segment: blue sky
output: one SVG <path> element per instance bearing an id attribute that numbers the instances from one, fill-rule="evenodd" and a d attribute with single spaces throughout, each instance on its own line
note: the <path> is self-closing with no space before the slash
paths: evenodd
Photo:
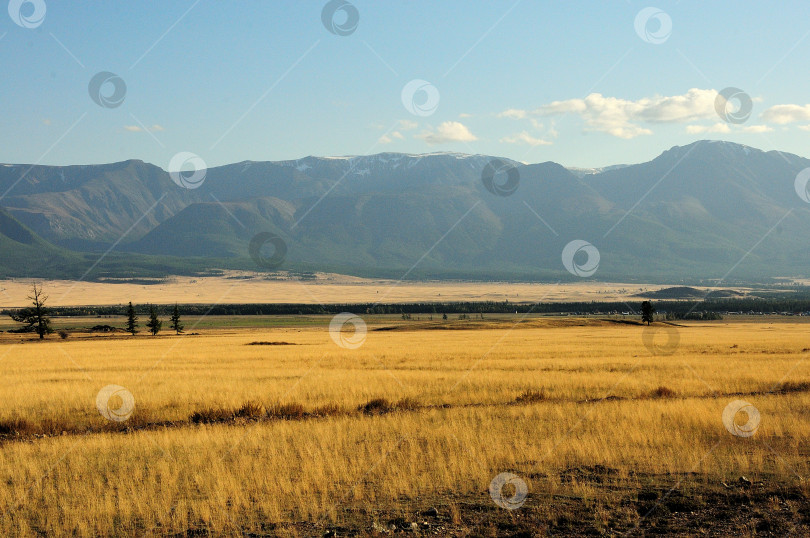
<path id="1" fill-rule="evenodd" d="M 75 2 L 36 0 L 46 7 L 44 18 L 37 18 L 34 3 L 22 2 L 22 26 L 0 11 L 0 60 L 4 74 L 0 102 L 5 127 L 0 134 L 0 161 L 14 163 L 79 164 L 141 159 L 166 168 L 172 156 L 183 151 L 195 152 L 210 166 L 245 160 L 281 160 L 313 155 L 365 154 L 386 151 L 417 153 L 448 151 L 491 154 L 528 162 L 556 161 L 568 166 L 598 166 L 649 160 L 667 148 L 705 138 L 722 139 L 810 156 L 809 37 L 810 4 L 806 3 L 659 1 L 650 12 L 648 2 L 616 1 L 581 2 L 497 1 L 351 1 L 360 21 L 349 35 L 332 34 L 321 20 L 326 1 L 269 1 Z M 100 107 L 89 95 L 88 84 L 98 72 L 113 72 L 127 85 L 123 102 L 115 108 Z M 753 108 L 743 123 L 724 120 L 714 109 L 718 90 L 736 87 L 752 98 Z M 403 101 L 402 91 L 413 80 L 422 89 Z M 333 20 L 339 26 L 345 23 L 345 12 L 338 11 Z"/>

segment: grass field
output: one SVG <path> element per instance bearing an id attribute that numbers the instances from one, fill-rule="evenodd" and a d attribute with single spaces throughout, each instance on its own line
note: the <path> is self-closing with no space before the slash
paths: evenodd
<path id="1" fill-rule="evenodd" d="M 805 534 L 810 532 L 808 421 L 810 413 L 810 325 L 798 322 L 714 323 L 642 326 L 596 319 L 506 318 L 485 320 L 405 321 L 388 318 L 367 319 L 367 335 L 329 329 L 330 318 L 266 320 L 268 327 L 210 323 L 196 335 L 159 337 L 80 334 L 38 342 L 3 333 L 0 342 L 0 439 L 0 535 L 269 535 L 302 536 L 383 535 L 400 529 L 422 535 L 503 536 L 618 534 Z M 724 422 L 724 408 L 738 400 L 752 405 Z M 98 393 L 110 384 L 125 388 L 109 398 L 97 403 Z M 501 490 L 502 472 L 514 475 Z"/>
<path id="2" fill-rule="evenodd" d="M 281 303 L 316 304 L 441 302 L 488 301 L 534 302 L 606 301 L 625 300 L 638 293 L 659 290 L 663 285 L 589 282 L 543 283 L 451 281 L 399 281 L 387 279 L 371 279 L 328 273 L 317 273 L 310 279 L 303 280 L 296 276 L 283 273 L 272 275 L 231 271 L 222 276 L 184 277 L 176 276 L 149 284 L 125 282 L 114 283 L 55 280 L 48 281 L 49 306 L 118 305 L 132 301 L 138 303 L 222 304 Z M 31 279 L 0 280 L 0 307 L 5 308 L 25 306 L 30 302 L 27 298 L 31 285 Z"/>

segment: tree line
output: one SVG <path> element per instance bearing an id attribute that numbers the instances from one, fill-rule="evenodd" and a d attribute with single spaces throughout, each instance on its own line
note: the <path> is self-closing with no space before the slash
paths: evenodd
<path id="1" fill-rule="evenodd" d="M 15 332 L 32 332 L 38 334 L 39 339 L 44 339 L 46 335 L 53 333 L 51 314 L 51 309 L 46 306 L 48 296 L 44 294 L 42 287 L 34 283 L 28 298 L 31 302 L 31 306 L 7 313 L 15 322 L 22 323 L 24 326 Z M 150 333 L 155 336 L 162 330 L 163 322 L 159 316 L 155 305 L 149 304 L 149 318 L 145 325 Z M 135 336 L 139 331 L 139 320 L 132 302 L 129 302 L 126 314 L 127 318 L 125 330 Z M 181 319 L 179 305 L 175 303 L 170 318 L 170 328 L 178 335 L 182 333 L 184 329 Z M 61 337 L 66 338 L 66 333 Z"/>
<path id="2" fill-rule="evenodd" d="M 163 322 L 159 317 L 156 307 L 150 303 L 149 308 L 149 318 L 145 325 L 150 333 L 155 336 L 159 333 L 162 328 Z M 134 336 L 139 332 L 138 328 L 139 326 L 138 322 L 139 318 L 136 314 L 135 309 L 132 302 L 129 302 L 127 310 L 126 332 L 130 333 Z M 170 327 L 178 335 L 183 332 L 184 326 L 180 320 L 179 306 L 175 304 L 170 317 Z"/>
<path id="3" fill-rule="evenodd" d="M 412 314 L 440 315 L 445 320 L 448 313 L 469 316 L 510 313 L 523 314 L 546 314 L 605 315 L 629 311 L 634 315 L 640 315 L 642 323 L 653 323 L 653 314 L 657 311 L 667 320 L 689 319 L 700 320 L 712 320 L 723 319 L 719 312 L 732 311 L 775 311 L 810 312 L 810 301 L 783 299 L 747 299 L 700 301 L 701 309 L 697 310 L 692 301 L 658 301 L 656 310 L 649 301 L 635 302 L 512 303 L 507 301 L 387 304 L 350 303 L 324 305 L 271 303 L 263 304 L 181 305 L 175 304 L 169 312 L 152 304 L 147 305 L 148 318 L 145 325 L 149 333 L 156 336 L 162 329 L 161 311 L 169 314 L 169 327 L 179 335 L 184 329 L 180 315 L 333 315 L 343 312 L 356 312 L 361 315 L 397 314 L 408 320 Z M 36 332 L 41 339 L 52 332 L 50 317 L 123 315 L 127 318 L 125 330 L 134 336 L 140 331 L 139 318 L 132 301 L 122 310 L 122 306 L 76 307 L 63 307 L 49 308 L 45 304 L 48 298 L 39 285 L 34 284 L 29 298 L 31 306 L 16 310 L 6 309 L 0 312 L 25 325 L 16 332 Z"/>
<path id="4" fill-rule="evenodd" d="M 476 316 L 480 313 L 487 314 L 525 313 L 544 314 L 580 314 L 605 315 L 630 311 L 637 313 L 641 311 L 642 300 L 601 302 L 594 301 L 534 303 L 530 302 L 515 303 L 507 301 L 444 302 L 393 303 L 385 304 L 363 303 L 310 304 L 294 303 L 212 304 L 179 304 L 180 315 L 199 317 L 206 315 L 220 316 L 315 315 L 333 315 L 343 312 L 355 312 L 359 314 L 417 314 L 467 314 Z M 654 303 L 659 314 L 674 319 L 701 315 L 703 319 L 710 319 L 709 313 L 723 314 L 727 312 L 778 312 L 803 313 L 810 312 L 810 299 L 795 299 L 745 298 L 741 299 L 709 299 L 702 301 L 678 300 L 658 300 Z M 126 315 L 127 303 L 120 305 L 92 306 L 57 306 L 50 309 L 52 315 L 61 317 L 80 316 L 115 316 Z M 171 313 L 171 308 L 156 305 L 158 313 L 168 317 Z M 1 309 L 0 314 L 8 315 L 16 310 L 10 309 Z M 149 310 L 135 305 L 141 314 L 147 314 Z"/>

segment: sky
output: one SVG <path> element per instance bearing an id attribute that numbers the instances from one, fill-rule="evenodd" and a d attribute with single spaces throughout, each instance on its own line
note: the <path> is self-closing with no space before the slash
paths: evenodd
<path id="1" fill-rule="evenodd" d="M 800 1 L 764 2 L 644 1 L 426 1 L 332 0 L 258 1 L 196 0 L 104 2 L 30 1 L 10 0 L 8 13 L 0 12 L 0 112 L 5 123 L 0 136 L 0 162 L 57 165 L 107 163 L 137 158 L 168 169 L 174 155 L 193 153 L 209 166 L 252 160 L 287 160 L 309 156 L 357 155 L 384 152 L 428 153 L 448 151 L 502 156 L 525 162 L 555 161 L 567 166 L 594 167 L 650 160 L 668 148 L 702 139 L 719 139 L 810 156 L 810 70 L 806 67 L 810 51 L 810 3 Z"/>

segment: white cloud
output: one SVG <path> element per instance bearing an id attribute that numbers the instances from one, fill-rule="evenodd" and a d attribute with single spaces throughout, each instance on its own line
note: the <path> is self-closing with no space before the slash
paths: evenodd
<path id="1" fill-rule="evenodd" d="M 440 124 L 435 131 L 429 130 L 417 135 L 416 138 L 420 138 L 432 145 L 460 141 L 464 142 L 477 140 L 476 136 L 472 134 L 466 126 L 459 122 L 447 121 Z"/>
<path id="2" fill-rule="evenodd" d="M 773 128 L 766 125 L 751 125 L 747 126 L 744 126 L 740 129 L 744 132 L 749 133 L 762 133 L 771 132 L 775 130 Z"/>
<path id="3" fill-rule="evenodd" d="M 712 89 L 693 88 L 680 95 L 647 97 L 636 100 L 631 100 L 594 93 L 583 98 L 554 101 L 533 110 L 508 109 L 498 114 L 498 118 L 529 119 L 536 129 L 542 129 L 542 124 L 535 118 L 571 114 L 579 116 L 584 122 L 586 131 L 602 132 L 619 138 L 630 139 L 640 136 L 652 134 L 651 125 L 690 122 L 685 131 L 690 134 L 744 132 L 749 133 L 762 133 L 774 131 L 766 124 L 739 126 L 716 121 L 715 101 L 719 92 Z M 761 116 L 764 123 L 784 124 L 810 121 L 810 105 L 785 104 L 772 107 L 764 111 Z M 522 133 L 501 140 L 510 143 L 529 143 L 527 136 Z M 693 124 L 694 121 L 715 119 L 715 123 L 708 125 Z M 810 126 L 805 126 L 802 130 L 810 130 Z M 756 103 L 762 98 L 752 98 Z"/>
<path id="4" fill-rule="evenodd" d="M 150 128 L 154 131 L 163 131 L 165 130 L 164 127 L 158 124 L 155 124 Z"/>
<path id="5" fill-rule="evenodd" d="M 415 121 L 409 120 L 400 120 L 399 122 L 401 131 L 402 130 L 412 130 L 417 128 L 419 124 Z"/>
<path id="6" fill-rule="evenodd" d="M 690 134 L 717 133 L 730 133 L 733 131 L 737 131 L 747 133 L 761 133 L 772 132 L 774 129 L 766 125 L 750 125 L 746 126 L 740 125 L 733 125 L 725 123 L 716 123 L 713 125 L 706 126 L 702 125 L 688 125 L 685 131 Z"/>
<path id="7" fill-rule="evenodd" d="M 797 122 L 805 122 L 810 120 L 810 104 L 804 106 L 793 104 L 785 104 L 781 105 L 776 105 L 765 110 L 761 115 L 762 120 L 769 123 L 781 124 L 785 124 Z"/>
<path id="8" fill-rule="evenodd" d="M 725 123 L 716 123 L 713 125 L 708 126 L 700 125 L 688 125 L 686 128 L 686 132 L 690 134 L 717 133 L 730 133 L 731 131 L 729 124 Z"/>
<path id="9" fill-rule="evenodd" d="M 542 106 L 533 113 L 543 115 L 562 114 L 572 112 L 577 113 L 581 113 L 586 111 L 588 107 L 585 100 L 581 99 L 570 99 L 572 100 L 556 101 Z M 590 94 L 586 99 L 602 98 L 602 94 Z"/>
<path id="10" fill-rule="evenodd" d="M 647 123 L 673 123 L 690 121 L 715 116 L 714 102 L 718 91 L 693 88 L 683 95 L 650 97 L 633 101 L 614 97 L 606 97 L 598 93 L 593 93 L 582 99 L 573 99 L 553 102 L 542 106 L 532 113 L 537 115 L 550 116 L 571 113 L 579 115 L 585 122 L 587 130 L 607 133 L 616 137 L 628 139 L 643 135 L 653 134 L 651 130 L 640 124 Z"/>
<path id="11" fill-rule="evenodd" d="M 608 125 L 600 126 L 594 129 L 595 130 L 604 132 L 618 138 L 627 139 L 631 139 L 643 135 L 651 135 L 652 131 L 650 129 L 639 127 L 641 126 L 630 124 L 625 125 L 616 125 L 612 126 Z"/>
<path id="12" fill-rule="evenodd" d="M 799 126 L 798 128 L 805 131 L 810 131 L 810 125 L 801 125 L 803 126 Z"/>
<path id="13" fill-rule="evenodd" d="M 531 136 L 527 131 L 522 131 L 522 132 L 510 137 L 505 137 L 500 139 L 500 142 L 514 144 L 526 144 L 532 146 L 549 145 L 553 142 Z"/>
<path id="14" fill-rule="evenodd" d="M 469 118 L 473 117 L 473 115 L 468 113 L 460 113 L 459 116 L 459 118 L 465 119 L 463 118 Z"/>
<path id="15" fill-rule="evenodd" d="M 694 88 L 689 90 L 686 94 L 666 97 L 657 97 L 649 99 L 642 99 L 636 102 L 641 108 L 638 117 L 652 123 L 666 123 L 692 121 L 696 119 L 711 117 L 716 114 L 715 103 L 718 91 L 712 90 L 705 90 Z"/>
<path id="16" fill-rule="evenodd" d="M 508 109 L 498 114 L 499 119 L 500 118 L 518 119 L 522 119 L 527 118 L 528 112 L 524 110 L 514 109 Z"/>

